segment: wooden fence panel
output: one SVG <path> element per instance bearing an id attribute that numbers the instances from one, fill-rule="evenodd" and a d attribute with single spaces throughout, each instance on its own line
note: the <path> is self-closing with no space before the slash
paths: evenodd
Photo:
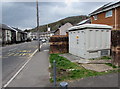
<path id="1" fill-rule="evenodd" d="M 67 53 L 69 48 L 68 45 L 69 47 L 68 42 L 68 36 L 60 35 L 61 36 L 57 35 L 55 36 L 50 37 L 50 53 Z"/>
<path id="2" fill-rule="evenodd" d="M 111 38 L 112 36 L 111 40 L 112 48 L 112 52 L 113 64 L 120 66 L 120 30 L 114 30 L 113 29 L 112 34 Z"/>

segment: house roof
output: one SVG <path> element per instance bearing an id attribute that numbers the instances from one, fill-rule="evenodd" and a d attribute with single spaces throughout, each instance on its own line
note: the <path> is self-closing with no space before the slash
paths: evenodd
<path id="1" fill-rule="evenodd" d="M 9 26 L 9 28 L 13 30 L 13 31 L 17 31 L 17 30 Z"/>
<path id="2" fill-rule="evenodd" d="M 104 5 L 96 10 L 89 14 L 89 16 L 95 15 L 108 10 L 115 8 L 120 6 L 120 0 L 117 0 L 113 2 L 110 2 Z"/>
<path id="3" fill-rule="evenodd" d="M 12 30 L 10 27 L 4 24 L 0 24 L 0 27 L 1 29 Z"/>
<path id="4" fill-rule="evenodd" d="M 73 26 L 71 23 L 68 22 L 66 23 L 56 30 L 54 32 L 58 31 L 59 30 L 63 29 L 67 30 L 69 28 Z"/>
<path id="5" fill-rule="evenodd" d="M 68 31 L 80 30 L 86 28 L 94 28 L 107 29 L 112 29 L 112 27 L 107 25 L 95 24 L 82 24 L 84 25 L 74 26 L 68 29 Z"/>
<path id="6" fill-rule="evenodd" d="M 91 19 L 86 19 L 82 21 L 77 24 L 77 25 L 81 25 L 87 23 L 91 23 Z"/>
<path id="7" fill-rule="evenodd" d="M 4 29 L 4 30 L 18 31 L 18 32 L 25 33 L 25 32 L 22 31 L 23 31 L 17 28 L 14 28 L 14 27 L 10 27 L 11 26 L 5 25 L 5 24 L 0 24 L 0 29 Z M 27 33 L 26 33 L 27 34 Z"/>
<path id="8" fill-rule="evenodd" d="M 65 28 L 69 29 L 67 28 L 74 26 L 70 23 L 68 22 L 66 23 L 59 28 L 60 29 L 67 29 Z"/>
<path id="9" fill-rule="evenodd" d="M 13 29 L 19 32 L 24 33 L 26 33 L 21 30 L 17 28 L 12 27 Z"/>

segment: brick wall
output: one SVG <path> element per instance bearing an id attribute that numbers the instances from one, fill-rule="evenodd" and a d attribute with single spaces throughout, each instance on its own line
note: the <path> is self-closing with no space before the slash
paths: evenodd
<path id="1" fill-rule="evenodd" d="M 117 10 L 117 29 L 120 30 L 120 7 L 118 7 Z"/>
<path id="2" fill-rule="evenodd" d="M 97 20 L 94 20 L 93 16 L 90 17 L 92 22 L 90 23 L 95 24 L 104 24 L 109 25 L 113 27 L 114 30 L 115 28 L 115 9 L 111 10 L 113 11 L 113 13 L 111 17 L 107 17 L 107 19 L 105 16 L 106 12 L 101 13 L 97 15 Z M 120 31 L 120 7 L 116 8 L 117 12 L 116 10 L 117 14 L 117 22 L 116 20 L 117 24 L 116 22 L 117 29 L 119 29 Z"/>

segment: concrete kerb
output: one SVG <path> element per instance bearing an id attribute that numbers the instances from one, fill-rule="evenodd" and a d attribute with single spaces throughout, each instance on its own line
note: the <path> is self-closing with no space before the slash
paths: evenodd
<path id="1" fill-rule="evenodd" d="M 50 54 L 48 58 L 49 62 L 49 68 L 51 68 L 50 59 L 49 60 L 50 56 Z M 51 74 L 49 70 L 49 79 L 52 77 L 50 76 Z"/>

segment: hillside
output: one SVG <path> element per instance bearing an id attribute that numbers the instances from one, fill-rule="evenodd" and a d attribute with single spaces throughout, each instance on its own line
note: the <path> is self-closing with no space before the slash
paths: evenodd
<path id="1" fill-rule="evenodd" d="M 73 25 L 75 25 L 81 21 L 89 17 L 86 17 L 88 16 L 82 15 L 80 16 L 76 16 L 68 17 L 53 23 L 48 24 L 48 25 L 51 29 L 51 31 L 58 29 L 58 28 L 68 22 L 72 24 Z M 41 32 L 45 32 L 47 28 L 47 25 L 41 25 L 43 26 L 39 26 L 39 28 Z M 35 32 L 36 30 L 36 28 L 31 29 L 32 32 Z"/>

